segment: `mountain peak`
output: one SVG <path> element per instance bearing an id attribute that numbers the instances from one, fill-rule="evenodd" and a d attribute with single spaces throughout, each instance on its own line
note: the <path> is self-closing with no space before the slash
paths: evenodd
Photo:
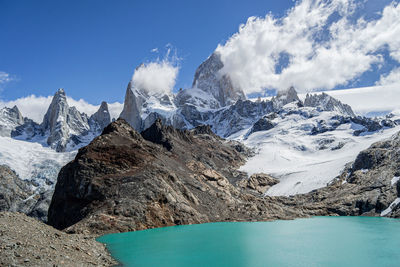
<path id="1" fill-rule="evenodd" d="M 297 92 L 293 86 L 290 87 L 284 90 L 280 90 L 278 91 L 276 96 L 275 101 L 279 102 L 279 104 L 283 106 L 289 103 L 296 101 L 301 101 L 298 96 Z"/>
<path id="2" fill-rule="evenodd" d="M 241 98 L 243 100 L 247 98 L 244 93 L 240 87 L 234 84 L 228 74 L 221 74 L 221 70 L 224 66 L 223 62 L 222 62 L 220 53 L 215 52 L 197 68 L 192 86 L 193 88 L 197 88 L 201 90 L 211 94 L 219 103 L 221 107 L 223 107 L 234 103 Z"/>
<path id="3" fill-rule="evenodd" d="M 95 124 L 97 124 L 97 129 L 98 127 L 101 131 L 102 130 L 111 122 L 111 117 L 109 111 L 107 102 L 103 101 L 100 106 L 97 112 L 93 114 L 90 118 L 90 121 Z"/>
<path id="4" fill-rule="evenodd" d="M 56 95 L 65 95 L 65 91 L 64 88 L 59 88 L 55 94 Z"/>
<path id="5" fill-rule="evenodd" d="M 307 94 L 304 102 L 304 106 L 311 107 L 316 107 L 322 109 L 320 110 L 329 111 L 336 111 L 344 115 L 350 116 L 351 117 L 355 117 L 355 115 L 352 109 L 349 105 L 343 103 L 331 96 L 323 92 L 322 94 Z"/>
<path id="6" fill-rule="evenodd" d="M 53 148 L 60 152 L 65 150 L 70 140 L 71 135 L 75 135 L 84 134 L 89 130 L 88 119 L 86 114 L 82 114 L 74 107 L 69 107 L 64 89 L 60 88 L 55 94 L 49 107 L 44 117 L 43 121 L 41 125 L 43 132 L 49 132 L 49 135 L 47 139 L 47 144 Z"/>

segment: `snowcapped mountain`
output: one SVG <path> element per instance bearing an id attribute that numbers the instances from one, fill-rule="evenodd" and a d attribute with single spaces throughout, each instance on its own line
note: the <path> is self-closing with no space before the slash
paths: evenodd
<path id="1" fill-rule="evenodd" d="M 18 126 L 24 124 L 24 119 L 17 106 L 12 107 L 14 108 L 8 108 L 6 107 L 0 110 L 0 136 L 11 136 L 12 131 Z"/>
<path id="2" fill-rule="evenodd" d="M 270 195 L 291 195 L 308 192 L 325 186 L 342 172 L 348 162 L 353 161 L 359 152 L 369 147 L 372 143 L 389 137 L 400 130 L 399 121 L 391 120 L 387 118 L 373 119 L 348 116 L 353 113 L 350 109 L 346 114 L 336 111 L 340 105 L 333 110 L 321 110 L 321 105 L 314 107 L 299 107 L 294 102 L 286 105 L 278 112 L 266 116 L 253 125 L 252 129 L 242 131 L 235 139 L 256 150 L 256 155 L 248 160 L 241 169 L 250 174 L 262 172 L 270 174 L 280 180 L 278 184 L 270 188 L 265 194 Z"/>
<path id="3" fill-rule="evenodd" d="M 55 94 L 41 124 L 39 124 L 28 118 L 23 117 L 17 106 L 10 108 L 5 107 L 0 110 L 0 165 L 5 165 L 11 168 L 26 184 L 25 188 L 29 189 L 29 199 L 30 213 L 37 214 L 41 219 L 45 220 L 47 215 L 46 207 L 49 203 L 52 195 L 59 171 L 64 165 L 75 157 L 77 149 L 88 144 L 93 138 L 100 134 L 103 129 L 111 122 L 111 117 L 109 112 L 107 103 L 103 102 L 100 106 L 99 110 L 89 117 L 84 113 L 79 112 L 75 107 L 70 107 L 67 102 L 65 91 L 60 88 Z M 32 207 L 37 207 L 40 211 L 32 210 Z M 31 203 L 35 199 L 38 203 Z M 22 204 L 21 208 L 25 211 Z"/>
<path id="4" fill-rule="evenodd" d="M 106 101 L 102 103 L 98 111 L 89 117 L 84 113 L 79 112 L 75 107 L 70 107 L 67 102 L 64 89 L 59 89 L 55 94 L 41 124 L 38 124 L 28 118 L 24 118 L 16 106 L 10 109 L 6 107 L 0 110 L 0 132 L 1 136 L 0 157 L 0 164 L 6 164 L 16 171 L 20 178 L 35 180 L 39 177 L 49 181 L 54 182 L 56 178 L 58 171 L 63 165 L 73 157 L 77 149 L 87 144 L 96 136 L 100 134 L 104 127 L 110 123 L 111 119 Z M 47 164 L 48 170 L 45 169 Z"/>
<path id="5" fill-rule="evenodd" d="M 257 152 L 241 169 L 251 174 L 261 172 L 271 174 L 280 179 L 280 183 L 270 188 L 267 195 L 289 195 L 307 192 L 325 186 L 344 170 L 346 164 L 354 159 L 358 153 L 380 139 L 388 137 L 399 130 L 397 117 L 368 118 L 357 116 L 350 106 L 325 93 L 308 94 L 301 100 L 294 87 L 279 91 L 277 95 L 271 99 L 257 100 L 246 100 L 244 93 L 233 84 L 229 76 L 220 75 L 219 71 L 223 65 L 218 54 L 213 54 L 197 69 L 192 89 L 181 90 L 175 95 L 169 95 L 166 101 L 162 101 L 162 96 L 157 97 L 147 94 L 145 90 L 139 90 L 130 83 L 127 90 L 124 109 L 121 115 L 136 129 L 140 131 L 144 130 L 159 117 L 165 123 L 181 129 L 188 129 L 205 124 L 210 125 L 215 133 L 225 138 L 243 142 Z"/>
<path id="6" fill-rule="evenodd" d="M 128 85 L 125 96 L 124 107 L 119 118 L 123 118 L 139 132 L 149 127 L 157 118 L 161 118 L 165 123 L 173 125 L 175 124 L 176 118 L 174 118 L 177 108 L 173 101 L 174 97 L 172 94 L 158 93 L 152 93 L 143 88 L 136 88 L 131 80 Z"/>
<path id="7" fill-rule="evenodd" d="M 120 117 L 124 119 L 139 132 L 144 131 L 159 118 L 165 124 L 181 129 L 191 129 L 200 125 L 210 125 L 214 133 L 227 139 L 240 141 L 255 151 L 255 155 L 240 169 L 250 174 L 262 172 L 275 176 L 281 181 L 269 189 L 265 194 L 272 195 L 289 195 L 307 192 L 325 186 L 341 173 L 346 164 L 354 160 L 358 153 L 373 143 L 389 136 L 399 130 L 400 118 L 393 115 L 383 117 L 369 118 L 357 116 L 350 106 L 341 102 L 329 93 L 309 94 L 299 97 L 294 87 L 279 91 L 276 96 L 269 99 L 248 100 L 239 86 L 235 85 L 227 74 L 219 73 L 223 66 L 219 53 L 213 53 L 196 71 L 192 88 L 181 90 L 176 94 L 170 93 L 151 92 L 148 88 L 140 88 L 130 81 L 126 90 L 124 105 Z M 23 116 L 17 107 L 0 109 L 0 163 L 9 166 L 20 178 L 29 182 L 30 189 L 46 201 L 50 197 L 60 168 L 73 158 L 79 148 L 88 144 L 112 121 L 107 102 L 102 102 L 97 112 L 90 116 L 69 105 L 64 90 L 60 89 L 55 94 L 41 124 Z"/>

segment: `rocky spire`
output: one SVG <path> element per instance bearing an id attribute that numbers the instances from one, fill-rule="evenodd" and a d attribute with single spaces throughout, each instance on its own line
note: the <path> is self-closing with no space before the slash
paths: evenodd
<path id="1" fill-rule="evenodd" d="M 233 84 L 231 79 L 228 74 L 221 74 L 220 71 L 224 66 L 224 65 L 221 59 L 221 55 L 218 52 L 214 52 L 209 58 L 198 67 L 196 71 L 192 87 L 197 88 L 203 91 L 212 95 L 219 103 L 221 107 L 229 105 L 234 103 L 240 99 L 242 100 L 246 99 L 245 94 L 239 86 Z"/>
<path id="2" fill-rule="evenodd" d="M 127 121 L 135 130 L 140 131 L 142 126 L 141 110 L 142 106 L 145 101 L 144 97 L 133 92 L 134 88 L 133 87 L 133 83 L 134 82 L 130 81 L 127 88 L 125 96 L 124 105 L 123 109 L 119 117 Z"/>
<path id="3" fill-rule="evenodd" d="M 57 151 L 64 151 L 70 139 L 71 135 L 81 135 L 85 133 L 89 130 L 88 119 L 86 114 L 82 114 L 74 107 L 69 107 L 67 101 L 64 89 L 59 89 L 55 94 L 42 122 L 41 127 L 44 133 L 48 133 L 47 144 Z"/>
<path id="4" fill-rule="evenodd" d="M 0 109 L 0 136 L 10 136 L 12 131 L 12 130 L 21 125 L 24 123 L 24 119 L 22 115 L 17 106 L 12 107 L 14 108 L 3 107 L 5 108 Z"/>
<path id="5" fill-rule="evenodd" d="M 315 107 L 320 109 L 324 111 L 335 111 L 347 116 L 354 117 L 356 116 L 353 111 L 351 107 L 349 105 L 341 103 L 340 101 L 332 97 L 325 93 L 321 93 L 323 94 L 307 94 L 304 102 L 304 106 L 311 107 Z"/>
<path id="6" fill-rule="evenodd" d="M 299 101 L 300 101 L 297 92 L 293 86 L 292 86 L 285 90 L 281 90 L 277 92 L 277 97 L 276 95 L 275 101 L 280 102 L 280 103 L 282 106 L 292 102 Z"/>
<path id="7" fill-rule="evenodd" d="M 100 129 L 101 130 L 103 130 L 110 122 L 111 124 L 111 117 L 108 109 L 108 105 L 107 102 L 103 101 L 100 106 L 100 107 L 97 112 L 93 114 L 90 118 L 90 120 L 92 123 L 96 123 Z"/>

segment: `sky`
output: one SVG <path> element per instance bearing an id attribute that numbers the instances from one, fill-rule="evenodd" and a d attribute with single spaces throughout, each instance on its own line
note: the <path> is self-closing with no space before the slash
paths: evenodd
<path id="1" fill-rule="evenodd" d="M 6 80 L 0 96 L 4 100 L 11 100 L 32 94 L 45 96 L 52 95 L 59 88 L 64 88 L 69 96 L 77 99 L 82 98 L 94 104 L 98 104 L 103 100 L 112 102 L 123 101 L 126 87 L 136 67 L 142 63 L 154 60 L 158 57 L 163 58 L 166 52 L 166 46 L 171 46 L 178 54 L 180 68 L 176 88 L 186 88 L 191 86 L 195 70 L 216 48 L 218 44 L 227 40 L 250 15 L 264 16 L 269 11 L 279 14 L 284 14 L 285 10 L 294 4 L 291 0 L 276 1 L 272 6 L 271 1 L 249 0 L 243 6 L 243 1 L 229 0 L 216 1 L 212 0 L 194 1 L 152 1 L 120 0 L 116 1 L 92 0 L 26 1 L 0 0 L 0 81 Z M 158 48 L 158 53 L 150 51 Z"/>
<path id="2" fill-rule="evenodd" d="M 153 91 L 176 91 L 180 88 L 191 88 L 195 69 L 215 50 L 220 54 L 225 66 L 220 72 L 229 74 L 236 85 L 241 87 L 248 95 L 260 94 L 264 95 L 293 85 L 301 92 L 394 84 L 400 82 L 400 1 L 384 0 L 289 0 L 271 1 L 259 0 L 240 1 L 230 0 L 176 1 L 113 1 L 95 0 L 23 1 L 0 0 L 0 103 L 20 103 L 23 99 L 26 106 L 41 97 L 38 106 L 59 88 L 64 88 L 71 99 L 95 105 L 104 100 L 108 102 L 122 102 L 128 82 L 132 79 L 137 85 L 146 87 Z"/>

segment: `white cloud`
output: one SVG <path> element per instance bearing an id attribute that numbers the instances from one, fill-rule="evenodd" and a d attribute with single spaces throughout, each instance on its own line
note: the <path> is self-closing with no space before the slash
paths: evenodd
<path id="1" fill-rule="evenodd" d="M 386 48 L 393 60 L 400 61 L 400 5 L 396 2 L 385 7 L 379 19 L 368 21 L 359 17 L 355 23 L 351 18 L 362 3 L 351 0 L 304 0 L 299 2 L 282 18 L 276 18 L 269 14 L 263 18 L 255 17 L 250 17 L 246 24 L 240 26 L 239 31 L 224 44 L 218 46 L 216 50 L 220 53 L 225 66 L 221 72 L 229 74 L 234 82 L 240 86 L 246 93 L 261 92 L 266 88 L 283 89 L 293 85 L 302 92 L 320 89 L 331 89 L 339 85 L 345 85 L 370 69 L 373 64 L 383 63 L 384 59 L 381 53 Z M 282 54 L 288 55 L 288 65 L 280 72 L 276 72 L 276 67 Z M 332 21 L 333 16 L 337 19 Z"/>
<path id="2" fill-rule="evenodd" d="M 5 106 L 8 107 L 12 107 L 16 105 L 19 109 L 24 117 L 30 118 L 36 122 L 41 123 L 44 115 L 51 102 L 52 96 L 45 97 L 41 96 L 30 95 L 30 96 L 19 98 L 15 100 L 8 101 L 4 101 L 0 100 L 0 108 Z"/>
<path id="3" fill-rule="evenodd" d="M 0 71 L 0 86 L 4 84 L 13 80 L 13 78 L 9 75 L 11 74 L 5 73 L 7 72 Z"/>
<path id="4" fill-rule="evenodd" d="M 43 96 L 30 95 L 30 96 L 19 98 L 15 100 L 9 101 L 4 101 L 0 100 L 0 108 L 5 107 L 12 107 L 16 105 L 19 109 L 24 117 L 28 117 L 38 123 L 41 123 L 46 112 L 52 100 L 52 96 L 43 97 Z M 70 97 L 67 97 L 67 101 L 69 106 L 75 106 L 80 112 L 84 112 L 89 116 L 96 112 L 99 109 L 100 105 L 94 105 L 89 103 L 82 99 L 76 100 Z M 109 103 L 108 105 L 110 114 L 112 118 L 118 118 L 121 112 L 123 107 L 122 103 L 114 102 L 116 103 Z"/>
<path id="5" fill-rule="evenodd" d="M 380 85 L 387 85 L 396 84 L 400 84 L 400 68 L 394 68 L 389 74 L 385 76 L 381 75 L 380 80 L 375 84 Z"/>
<path id="6" fill-rule="evenodd" d="M 171 93 L 175 85 L 178 72 L 179 68 L 167 60 L 162 60 L 164 61 L 159 61 L 143 64 L 136 69 L 133 75 L 132 80 L 134 87 L 144 90 L 150 93 L 162 94 L 163 93 Z"/>

